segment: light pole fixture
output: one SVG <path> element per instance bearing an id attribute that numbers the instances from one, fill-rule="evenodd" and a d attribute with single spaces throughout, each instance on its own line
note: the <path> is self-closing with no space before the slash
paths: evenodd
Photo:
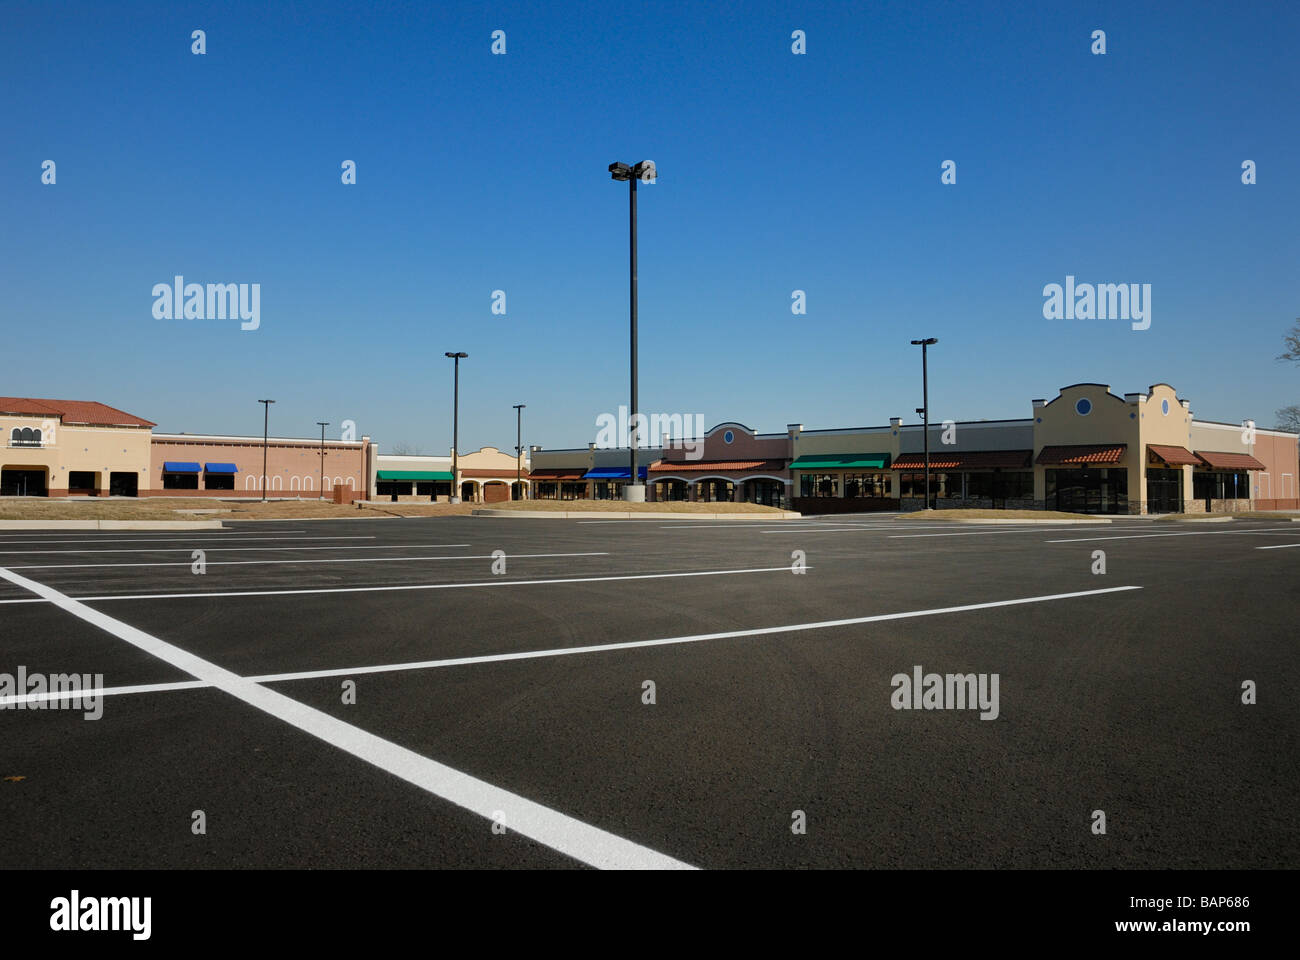
<path id="1" fill-rule="evenodd" d="M 928 418 L 928 380 L 927 349 L 929 345 L 937 344 L 937 338 L 929 338 L 912 340 L 911 345 L 918 345 L 922 346 L 923 368 L 923 406 L 920 411 L 923 417 L 924 481 L 925 485 L 924 490 L 926 509 L 933 509 L 930 490 L 930 470 L 929 447 Z"/>
<path id="2" fill-rule="evenodd" d="M 523 404 L 513 405 L 517 412 L 517 443 L 516 447 L 517 459 L 517 468 L 516 489 L 519 499 L 524 499 L 521 478 L 522 449 L 521 438 L 521 424 L 522 410 L 527 405 Z"/>
<path id="3" fill-rule="evenodd" d="M 636 428 L 638 403 L 637 324 L 638 297 L 637 286 L 637 181 L 651 182 L 657 178 L 656 165 L 651 161 L 643 161 L 632 166 L 619 162 L 611 163 L 608 167 L 612 180 L 629 182 L 630 294 L 630 403 L 629 420 L 632 431 L 629 437 L 630 459 L 629 481 L 624 490 L 624 499 L 628 501 L 645 502 L 645 487 L 639 483 Z"/>
<path id="4" fill-rule="evenodd" d="M 264 405 L 264 458 L 262 478 L 262 500 L 264 503 L 267 499 L 266 493 L 267 491 L 267 455 L 269 431 L 269 406 L 276 401 L 269 399 L 265 399 L 257 401 Z"/>
<path id="5" fill-rule="evenodd" d="M 445 352 L 445 356 L 453 359 L 454 366 L 453 420 L 452 475 L 452 494 L 448 501 L 453 504 L 460 503 L 458 488 L 458 377 L 459 360 L 468 357 L 467 352 Z"/>
<path id="6" fill-rule="evenodd" d="M 321 428 L 320 470 L 320 483 L 321 499 L 324 499 L 323 471 L 323 467 L 325 459 L 325 445 L 324 428 L 330 423 L 317 421 L 317 423 Z"/>

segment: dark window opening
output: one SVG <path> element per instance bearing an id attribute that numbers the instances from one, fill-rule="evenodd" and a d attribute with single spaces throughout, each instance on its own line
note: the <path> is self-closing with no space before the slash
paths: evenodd
<path id="1" fill-rule="evenodd" d="M 138 475 L 133 472 L 110 472 L 109 496 L 121 496 L 136 497 L 138 493 Z"/>
<path id="2" fill-rule="evenodd" d="M 198 490 L 198 473 L 165 473 L 163 475 L 163 489 L 175 489 Z"/>

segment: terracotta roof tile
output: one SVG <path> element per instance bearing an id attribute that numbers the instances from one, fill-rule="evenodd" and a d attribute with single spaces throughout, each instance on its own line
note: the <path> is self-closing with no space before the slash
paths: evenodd
<path id="1" fill-rule="evenodd" d="M 1127 444 L 1110 444 L 1108 445 L 1068 445 L 1046 446 L 1041 450 L 1035 462 L 1041 465 L 1104 464 L 1116 464 L 1122 459 L 1127 448 Z"/>
<path id="2" fill-rule="evenodd" d="M 152 427 L 156 424 L 99 402 L 7 397 L 0 397 L 0 413 L 48 417 L 57 415 L 66 424 Z"/>
<path id="3" fill-rule="evenodd" d="M 772 472 L 783 472 L 787 469 L 785 460 L 716 461 L 691 460 L 677 461 L 668 461 L 660 460 L 650 464 L 649 473 L 708 472 L 751 472 L 755 471 Z"/>
<path id="4" fill-rule="evenodd" d="M 1002 451 L 930 452 L 930 469 L 991 469 L 995 468 L 1024 469 L 1029 467 L 1033 450 Z M 913 471 L 924 469 L 924 454 L 904 454 L 893 461 L 892 469 Z"/>

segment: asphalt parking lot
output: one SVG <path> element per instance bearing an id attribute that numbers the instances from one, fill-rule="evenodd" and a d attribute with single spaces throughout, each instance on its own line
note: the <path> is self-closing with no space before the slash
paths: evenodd
<path id="1" fill-rule="evenodd" d="M 0 867 L 160 867 L 1239 868 L 1300 866 L 1300 677 L 1295 610 L 1300 599 L 1300 524 L 1263 520 L 1189 526 L 1133 521 L 1077 526 L 970 526 L 866 516 L 779 522 L 540 520 L 466 518 L 240 523 L 218 532 L 0 533 L 0 675 L 103 674 L 98 720 L 79 703 L 20 692 L 0 700 Z M 896 676 L 926 673 L 998 676 L 996 718 L 966 709 L 897 709 Z M 1243 682 L 1257 684 L 1257 703 L 1242 704 Z"/>

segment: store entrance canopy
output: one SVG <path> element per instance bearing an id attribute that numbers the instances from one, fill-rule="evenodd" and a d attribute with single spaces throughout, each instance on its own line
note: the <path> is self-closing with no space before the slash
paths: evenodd
<path id="1" fill-rule="evenodd" d="M 382 470 L 377 472 L 377 480 L 384 481 L 450 481 L 454 478 L 450 471 L 386 471 Z"/>

